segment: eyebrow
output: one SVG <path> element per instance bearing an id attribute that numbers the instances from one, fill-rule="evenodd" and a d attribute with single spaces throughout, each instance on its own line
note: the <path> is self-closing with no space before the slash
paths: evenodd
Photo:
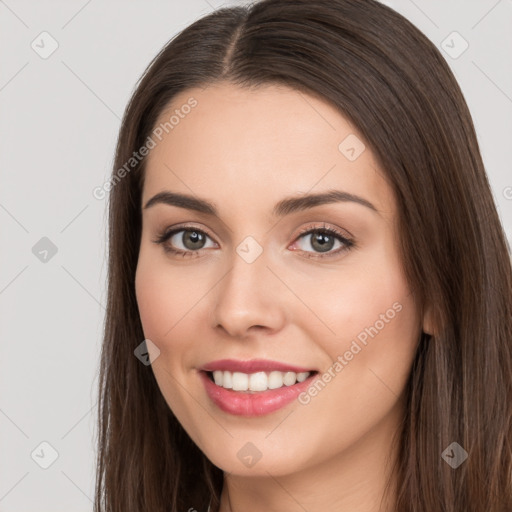
<path id="1" fill-rule="evenodd" d="M 364 206 L 377 213 L 379 213 L 376 207 L 369 201 L 359 196 L 346 192 L 338 190 L 330 190 L 322 193 L 309 194 L 293 197 L 289 197 L 277 202 L 272 211 L 273 216 L 281 217 L 293 213 L 309 209 L 321 205 L 342 202 L 353 202 Z M 214 216 L 219 217 L 217 207 L 209 201 L 185 194 L 167 191 L 163 191 L 158 193 L 145 203 L 144 209 L 147 209 L 157 204 L 164 204 L 187 209 Z"/>

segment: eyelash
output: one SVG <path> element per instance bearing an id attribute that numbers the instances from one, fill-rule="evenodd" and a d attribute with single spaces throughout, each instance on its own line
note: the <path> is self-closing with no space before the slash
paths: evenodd
<path id="1" fill-rule="evenodd" d="M 332 257 L 356 247 L 354 240 L 348 238 L 336 229 L 328 226 L 325 224 L 322 226 L 309 226 L 303 229 L 294 240 L 294 243 L 301 238 L 313 233 L 318 233 L 327 234 L 333 236 L 344 245 L 340 248 L 333 252 L 319 253 L 312 253 L 308 251 L 303 251 L 306 255 L 305 257 L 316 259 L 327 258 Z M 183 257 L 194 257 L 200 253 L 201 249 L 194 251 L 183 251 L 164 244 L 174 235 L 182 231 L 193 231 L 204 235 L 212 239 L 210 235 L 203 230 L 189 225 L 180 226 L 171 230 L 161 232 L 153 242 L 162 245 L 165 252 L 171 254 Z"/>

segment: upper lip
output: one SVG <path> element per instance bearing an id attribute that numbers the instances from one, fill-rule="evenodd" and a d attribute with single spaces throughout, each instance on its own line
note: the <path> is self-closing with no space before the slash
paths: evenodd
<path id="1" fill-rule="evenodd" d="M 293 372 L 298 373 L 316 371 L 309 368 L 305 368 L 289 364 L 276 361 L 261 359 L 243 360 L 225 359 L 209 362 L 199 369 L 208 372 L 220 370 L 225 371 L 248 373 L 265 372 L 270 371 Z"/>

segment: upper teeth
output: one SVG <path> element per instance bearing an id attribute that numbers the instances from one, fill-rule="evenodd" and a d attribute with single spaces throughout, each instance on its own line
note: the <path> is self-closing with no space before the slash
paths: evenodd
<path id="1" fill-rule="evenodd" d="M 218 370 L 213 372 L 214 383 L 226 389 L 232 389 L 236 391 L 264 391 L 268 389 L 277 389 L 284 385 L 289 386 L 293 385 L 297 382 L 302 382 L 308 378 L 311 372 L 300 372 L 302 373 L 273 371 L 269 373 L 260 372 L 249 374 L 238 372 L 222 371 Z"/>

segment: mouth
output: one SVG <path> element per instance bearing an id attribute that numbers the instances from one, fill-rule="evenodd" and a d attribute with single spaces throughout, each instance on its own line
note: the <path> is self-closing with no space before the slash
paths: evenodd
<path id="1" fill-rule="evenodd" d="M 289 371 L 285 372 L 276 370 L 268 372 L 261 371 L 252 373 L 236 372 L 225 370 L 216 370 L 214 371 L 206 371 L 204 372 L 209 380 L 217 386 L 227 390 L 231 390 L 236 392 L 255 393 L 259 393 L 271 390 L 280 389 L 284 387 L 289 387 L 305 381 L 319 372 L 315 370 L 302 372 L 297 372 Z"/>
<path id="2" fill-rule="evenodd" d="M 226 367 L 233 368 L 234 362 L 212 365 L 200 369 L 198 373 L 210 401 L 223 412 L 238 416 L 253 417 L 266 415 L 285 407 L 299 397 L 313 382 L 319 374 L 319 371 L 276 364 L 265 364 L 263 370 L 261 362 L 257 363 L 253 361 L 246 364 L 244 368 L 251 367 L 251 371 L 235 371 Z M 240 370 L 242 365 L 239 360 L 236 364 L 236 369 Z M 274 368 L 280 366 L 280 371 Z"/>

